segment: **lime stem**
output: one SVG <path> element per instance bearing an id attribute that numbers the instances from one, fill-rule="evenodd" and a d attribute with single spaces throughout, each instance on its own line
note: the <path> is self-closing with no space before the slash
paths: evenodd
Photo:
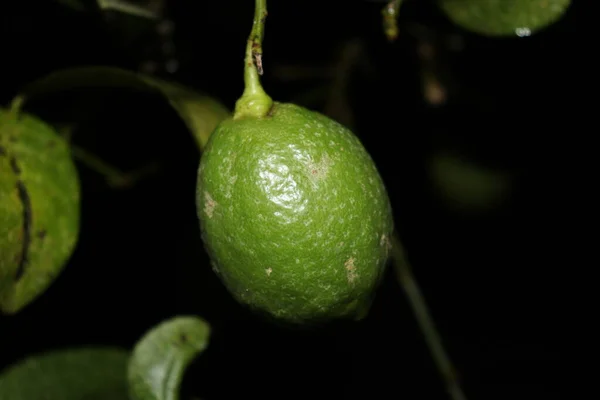
<path id="1" fill-rule="evenodd" d="M 243 93 L 236 103 L 234 113 L 234 119 L 246 117 L 263 118 L 268 114 L 273 104 L 273 100 L 264 90 L 260 82 L 259 76 L 263 74 L 262 59 L 262 43 L 264 35 L 264 27 L 267 15 L 267 11 L 266 0 L 255 0 L 255 11 L 252 29 L 248 39 L 245 58 L 244 77 L 245 88 Z"/>
<path id="2" fill-rule="evenodd" d="M 412 268 L 407 260 L 403 247 L 396 235 L 392 236 L 392 257 L 397 278 L 405 292 L 419 326 L 422 332 L 435 364 L 445 383 L 449 395 L 452 400 L 467 400 L 458 381 L 456 371 L 449 358 L 442 344 L 442 340 L 436 328 L 421 291 L 412 272 Z"/>
<path id="3" fill-rule="evenodd" d="M 384 31 L 389 41 L 394 41 L 398 36 L 398 29 L 397 18 L 399 11 L 401 5 L 403 0 L 394 0 L 388 2 L 382 10 L 383 20 L 383 25 Z"/>

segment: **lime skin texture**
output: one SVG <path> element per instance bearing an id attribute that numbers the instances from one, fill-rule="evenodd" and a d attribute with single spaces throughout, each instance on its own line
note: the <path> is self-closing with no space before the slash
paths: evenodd
<path id="1" fill-rule="evenodd" d="M 213 269 L 237 301 L 271 319 L 285 324 L 304 325 L 318 324 L 335 320 L 362 319 L 368 312 L 376 289 L 384 273 L 389 253 L 393 226 L 392 210 L 384 184 L 372 159 L 357 137 L 344 126 L 321 114 L 293 104 L 276 102 L 265 118 L 247 117 L 222 121 L 212 134 L 201 158 L 198 175 L 196 202 L 203 242 L 211 259 Z"/>

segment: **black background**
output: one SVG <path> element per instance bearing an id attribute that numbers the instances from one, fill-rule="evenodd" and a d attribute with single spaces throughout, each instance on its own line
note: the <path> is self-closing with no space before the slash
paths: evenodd
<path id="1" fill-rule="evenodd" d="M 361 40 L 371 72 L 357 68 L 347 86 L 355 131 L 374 158 L 387 185 L 394 208 L 395 221 L 433 315 L 470 399 L 540 398 L 562 398 L 562 318 L 565 308 L 557 290 L 561 277 L 554 271 L 558 198 L 564 184 L 554 155 L 564 139 L 553 139 L 551 132 L 576 115 L 570 78 L 577 66 L 575 14 L 581 3 L 574 4 L 559 22 L 532 37 L 495 39 L 470 34 L 451 24 L 429 1 L 410 1 L 402 8 L 400 38 L 393 44 L 387 43 L 380 26 L 381 1 L 270 1 L 264 48 L 264 88 L 278 101 L 292 101 L 309 85 L 327 84 L 326 80 L 283 82 L 274 71 L 281 65 L 324 66 L 332 63 L 343 44 L 352 38 Z M 213 274 L 199 236 L 194 199 L 199 150 L 183 124 L 163 99 L 126 90 L 81 90 L 32 101 L 28 110 L 52 122 L 78 121 L 72 141 L 126 171 L 156 161 L 161 170 L 128 189 L 112 190 L 99 174 L 78 163 L 82 188 L 81 233 L 76 251 L 62 274 L 46 293 L 16 316 L 0 317 L 0 369 L 26 355 L 54 348 L 92 344 L 131 346 L 149 327 L 176 314 L 198 314 L 214 326 L 210 347 L 188 371 L 183 391 L 208 399 L 246 397 L 269 398 L 369 398 L 444 399 L 446 394 L 402 291 L 390 270 L 366 321 L 299 333 L 270 325 L 238 306 Z M 173 75 L 160 68 L 156 74 L 210 94 L 231 108 L 242 90 L 242 57 L 253 14 L 253 2 L 237 0 L 207 2 L 184 0 L 169 2 L 166 11 L 175 28 L 171 37 L 159 36 L 152 23 L 113 13 L 76 12 L 51 1 L 1 2 L 0 103 L 7 104 L 21 86 L 51 71 L 71 66 L 108 65 L 135 70 L 150 59 L 164 66 L 164 41 L 172 41 L 180 67 Z M 427 157 L 439 148 L 451 148 L 482 165 L 498 168 L 513 176 L 513 194 L 494 210 L 474 216 L 447 207 L 431 187 L 426 168 Z M 416 23 L 427 27 L 437 40 L 442 80 L 450 87 L 447 104 L 434 108 L 423 100 L 416 37 L 407 29 Z M 438 44 L 456 36 L 465 43 L 460 52 Z"/>

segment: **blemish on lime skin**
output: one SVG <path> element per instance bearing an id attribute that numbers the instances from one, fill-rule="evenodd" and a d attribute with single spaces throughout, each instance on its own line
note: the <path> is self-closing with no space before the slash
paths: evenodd
<path id="1" fill-rule="evenodd" d="M 214 211 L 217 205 L 217 204 L 208 192 L 204 192 L 205 201 L 205 205 L 204 210 L 208 217 L 211 218 L 213 217 Z"/>
<path id="2" fill-rule="evenodd" d="M 356 272 L 355 260 L 354 257 L 350 257 L 345 263 L 344 266 L 347 272 L 347 279 L 349 284 L 352 284 L 358 276 Z"/>

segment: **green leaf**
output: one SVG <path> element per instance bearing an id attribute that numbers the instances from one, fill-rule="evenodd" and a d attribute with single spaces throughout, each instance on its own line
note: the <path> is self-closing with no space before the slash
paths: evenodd
<path id="1" fill-rule="evenodd" d="M 570 4 L 572 0 L 438 0 L 438 4 L 451 21 L 465 29 L 486 36 L 527 36 L 556 22 L 564 13 Z"/>
<path id="2" fill-rule="evenodd" d="M 142 337 L 135 347 L 128 366 L 128 375 L 130 395 L 131 400 L 179 400 L 179 387 L 182 381 L 185 370 L 192 360 L 208 346 L 210 331 L 210 326 L 203 320 L 197 317 L 189 316 L 179 316 L 163 322 L 152 329 Z"/>
<path id="3" fill-rule="evenodd" d="M 126 374 L 129 351 L 117 348 L 107 347 L 90 347 L 84 348 L 59 350 L 31 356 L 11 366 L 0 374 L 0 400 L 128 400 L 128 396 Z"/>
<path id="4" fill-rule="evenodd" d="M 21 92 L 26 99 L 68 90 L 95 87 L 114 88 L 131 88 L 143 91 L 151 91 L 161 93 L 169 102 L 183 120 L 193 135 L 199 147 L 202 148 L 219 122 L 230 116 L 230 111 L 218 101 L 208 96 L 173 82 L 166 81 L 143 74 L 112 67 L 79 67 L 54 72 L 26 86 Z"/>
<path id="5" fill-rule="evenodd" d="M 474 163 L 455 153 L 444 151 L 440 151 L 432 156 L 429 162 L 429 174 L 433 186 L 446 205 L 462 212 L 479 212 L 488 211 L 497 207 L 510 196 L 512 185 L 512 177 L 508 172 L 490 168 Z"/>
<path id="6" fill-rule="evenodd" d="M 7 314 L 14 314 L 30 303 L 46 290 L 61 271 L 75 248 L 79 231 L 79 212 L 80 192 L 78 176 L 67 143 L 52 127 L 34 116 L 0 109 L 0 310 Z"/>

